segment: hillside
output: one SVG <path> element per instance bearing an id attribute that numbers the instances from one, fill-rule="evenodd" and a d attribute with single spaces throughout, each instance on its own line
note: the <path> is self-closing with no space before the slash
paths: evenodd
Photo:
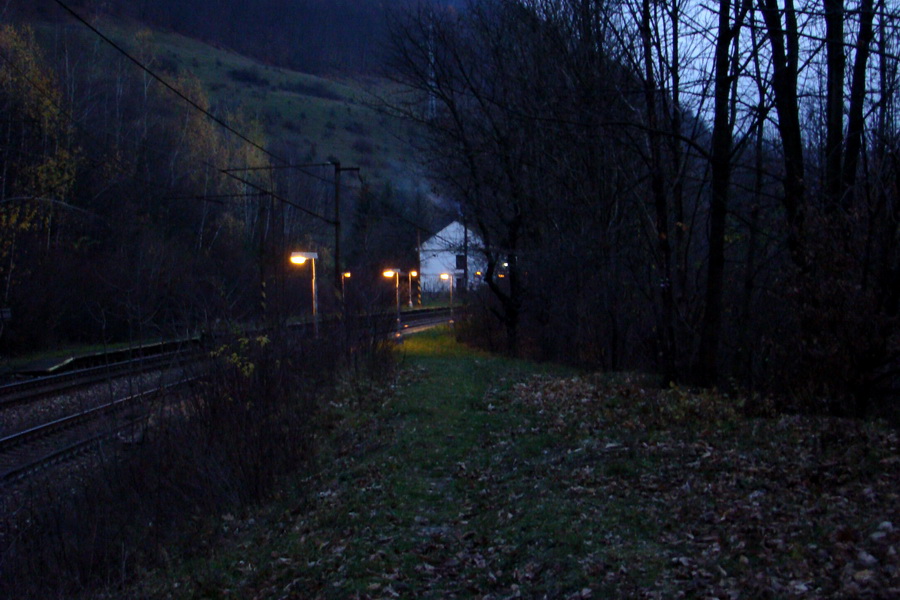
<path id="1" fill-rule="evenodd" d="M 412 167 L 402 139 L 407 126 L 376 111 L 372 106 L 386 83 L 375 76 L 351 75 L 329 78 L 272 66 L 223 48 L 175 32 L 149 28 L 144 24 L 133 20 L 104 17 L 94 25 L 128 51 L 138 55 L 138 43 L 151 51 L 146 65 L 170 82 L 188 73 L 199 78 L 211 100 L 213 112 L 238 111 L 260 122 L 265 134 L 264 144 L 280 155 L 293 157 L 301 162 L 326 162 L 334 158 L 346 165 L 360 166 L 367 180 L 405 182 L 401 187 L 409 187 Z M 71 36 L 90 42 L 95 39 L 92 33 L 78 23 L 44 22 L 35 23 L 48 41 Z M 103 47 L 100 52 L 115 53 L 111 47 Z M 172 95 L 171 104 L 181 104 L 181 100 Z"/>
<path id="2" fill-rule="evenodd" d="M 6 115 L 0 159 L 5 177 L 0 199 L 15 199 L 0 211 L 0 265 L 3 305 L 14 316 L 3 325 L 0 351 L 11 354 L 50 349 L 60 345 L 124 341 L 134 334 L 166 337 L 206 319 L 258 319 L 260 279 L 276 279 L 277 256 L 287 245 L 315 247 L 322 253 L 321 272 L 334 271 L 334 161 L 358 170 L 342 177 L 343 267 L 379 272 L 380 266 L 411 261 L 416 235 L 409 222 L 425 223 L 430 204 L 421 200 L 423 185 L 402 142 L 409 127 L 378 112 L 372 105 L 387 83 L 374 77 L 322 77 L 276 67 L 171 31 L 155 30 L 129 18 L 47 18 L 0 22 L 0 103 Z M 331 289 L 320 292 L 323 311 L 335 300 Z M 297 304 L 283 301 L 273 310 L 297 310 Z M 271 169 L 266 167 L 311 164 L 311 168 Z M 274 219 L 284 220 L 280 231 L 271 226 Z"/>

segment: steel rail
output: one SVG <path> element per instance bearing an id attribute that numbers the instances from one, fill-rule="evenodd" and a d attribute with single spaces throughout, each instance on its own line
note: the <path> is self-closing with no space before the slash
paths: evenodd
<path id="1" fill-rule="evenodd" d="M 147 391 L 118 399 L 106 404 L 46 423 L 0 439 L 0 454 L 6 454 L 24 445 L 48 439 L 56 433 L 99 420 L 108 415 L 139 404 L 145 399 L 188 384 L 195 381 L 198 377 L 188 377 L 178 381 L 169 383 Z M 0 483 L 17 480 L 46 466 L 60 462 L 66 458 L 76 455 L 90 446 L 110 437 L 146 418 L 148 414 L 144 414 L 123 425 L 103 432 L 93 434 L 62 447 L 54 449 L 46 454 L 9 469 L 0 476 Z"/>
<path id="2" fill-rule="evenodd" d="M 105 381 L 112 377 L 130 374 L 136 374 L 150 370 L 162 368 L 179 360 L 192 360 L 199 357 L 200 353 L 196 351 L 187 353 L 176 351 L 162 354 L 142 357 L 95 367 L 91 367 L 0 386 L 0 409 L 20 405 L 51 395 Z"/>
<path id="3" fill-rule="evenodd" d="M 138 373 L 171 365 L 177 360 L 194 360 L 202 356 L 202 351 L 195 349 L 189 352 L 171 351 L 153 355 L 145 355 L 132 359 L 0 386 L 0 408 L 9 407 L 107 380 L 111 377 Z M 195 381 L 199 378 L 192 376 L 76 413 L 0 438 L 0 455 L 9 454 L 25 445 L 48 439 L 57 433 L 100 420 L 105 416 L 139 404 L 146 398 Z M 8 469 L 0 475 L 0 484 L 21 479 L 47 466 L 61 462 L 93 447 L 123 430 L 145 419 L 148 415 L 142 415 L 121 426 L 88 436 Z M 451 314 L 450 308 L 431 308 L 401 312 L 401 329 L 397 334 L 410 333 L 423 327 L 443 323 Z M 350 318 L 353 324 L 379 315 L 361 315 Z M 302 330 L 304 335 L 310 335 L 303 322 L 292 327 Z M 339 319 L 334 317 L 322 324 L 338 325 Z"/>

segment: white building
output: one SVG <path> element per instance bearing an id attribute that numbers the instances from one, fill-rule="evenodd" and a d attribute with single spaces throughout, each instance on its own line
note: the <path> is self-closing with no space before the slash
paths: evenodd
<path id="1" fill-rule="evenodd" d="M 482 241 L 479 236 L 455 221 L 421 244 L 420 252 L 420 280 L 422 291 L 428 293 L 446 291 L 449 285 L 439 277 L 443 273 L 452 274 L 454 278 L 454 289 L 461 289 L 465 284 L 464 277 L 468 265 L 468 290 L 481 282 L 486 266 Z"/>

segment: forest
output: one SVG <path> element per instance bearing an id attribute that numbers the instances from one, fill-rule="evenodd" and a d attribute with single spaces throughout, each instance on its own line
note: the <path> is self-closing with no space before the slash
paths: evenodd
<path id="1" fill-rule="evenodd" d="M 485 307 L 482 327 L 505 336 L 507 351 L 613 370 L 649 370 L 660 374 L 663 383 L 734 386 L 760 394 L 777 393 L 791 410 L 860 415 L 890 405 L 898 390 L 900 258 L 897 84 L 898 17 L 896 4 L 879 0 L 721 0 L 706 4 L 686 1 L 483 0 L 460 12 L 422 8 L 393 25 L 389 72 L 408 93 L 387 102 L 396 112 L 421 123 L 428 133 L 419 143 L 439 188 L 458 200 L 463 217 L 483 236 L 488 262 Z"/>
<path id="2" fill-rule="evenodd" d="M 108 14 L 183 31 L 271 63 L 320 72 L 384 74 L 391 82 L 379 99 L 381 110 L 410 124 L 404 133 L 435 193 L 483 238 L 488 265 L 485 289 L 470 294 L 469 340 L 510 353 L 607 370 L 658 372 L 661 383 L 740 388 L 762 396 L 777 394 L 791 410 L 863 415 L 892 406 L 900 375 L 900 171 L 898 167 L 898 18 L 896 5 L 884 0 L 719 0 L 715 3 L 575 0 L 494 0 L 386 8 L 375 2 L 270 2 L 73 2 L 83 15 Z M 14 352 L 70 341 L 168 335 L 211 323 L 256 314 L 259 283 L 285 281 L 275 249 L 285 243 L 315 245 L 331 261 L 330 179 L 270 167 L 304 163 L 302 152 L 266 138 L 256 114 L 229 103 L 216 104 L 189 69 L 169 69 L 146 31 L 128 41 L 131 58 L 153 69 L 136 69 L 130 60 L 64 28 L 32 28 L 29 17 L 64 22 L 57 2 L 5 9 L 0 41 L 0 101 L 3 113 L 0 266 L 3 306 L 16 317 L 4 323 L 2 348 Z M 389 184 L 378 190 L 363 187 L 344 228 L 345 255 L 357 261 L 414 260 L 415 238 L 438 220 L 436 205 L 404 196 Z M 190 102 L 173 101 L 172 90 Z"/>
<path id="3" fill-rule="evenodd" d="M 125 349 L 160 340 L 201 342 L 202 380 L 148 404 L 149 423 L 37 474 L 0 494 L 0 597 L 383 597 L 491 594 L 506 597 L 897 597 L 897 429 L 900 418 L 900 5 L 886 0 L 473 0 L 462 2 L 155 2 L 37 0 L 0 3 L 0 369 L 41 355 Z M 486 264 L 479 287 L 456 291 L 453 326 L 395 341 L 402 278 L 385 279 L 384 268 L 415 269 L 417 244 L 454 219 L 467 225 Z M 317 253 L 318 297 L 311 290 L 312 269 L 287 262 L 293 251 Z M 303 337 L 313 298 L 329 327 Z M 46 416 L 38 405 L 21 406 L 29 418 Z"/>
<path id="4" fill-rule="evenodd" d="M 219 323 L 259 319 L 261 282 L 273 285 L 268 302 L 274 319 L 283 314 L 285 296 L 304 297 L 307 275 L 286 277 L 278 253 L 335 239 L 329 215 L 333 209 L 334 165 L 323 155 L 305 172 L 268 167 L 309 162 L 307 151 L 270 138 L 260 114 L 227 98 L 215 104 L 198 76 L 159 52 L 151 29 L 132 28 L 118 51 L 77 23 L 30 23 L 19 20 L 0 26 L 0 100 L 4 117 L 2 124 L 0 210 L 3 320 L 0 341 L 5 356 L 79 343 L 102 344 L 190 335 Z M 365 233 L 378 232 L 386 204 L 396 203 L 396 192 L 359 185 L 346 193 L 348 208 L 359 200 L 366 216 Z M 346 246 L 348 256 L 380 253 L 364 240 L 364 249 Z M 326 287 L 322 298 L 323 308 L 329 307 L 334 291 Z M 356 223 L 348 217 L 347 232 L 357 234 Z M 334 261 L 329 251 L 323 251 L 323 265 Z"/>

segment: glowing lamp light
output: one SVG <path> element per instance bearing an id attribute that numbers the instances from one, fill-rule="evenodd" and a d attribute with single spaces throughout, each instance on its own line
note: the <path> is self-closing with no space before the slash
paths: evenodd
<path id="1" fill-rule="evenodd" d="M 341 275 L 345 278 L 350 278 L 351 276 L 351 272 L 345 272 Z"/>
<path id="2" fill-rule="evenodd" d="M 446 281 L 450 279 L 450 275 L 446 273 L 441 273 L 440 275 L 440 279 L 444 281 Z"/>
<path id="3" fill-rule="evenodd" d="M 410 271 L 409 274 L 410 277 L 416 277 L 418 276 L 418 272 L 414 270 L 412 271 Z"/>
<path id="4" fill-rule="evenodd" d="M 311 263 L 311 281 L 312 311 L 314 331 L 315 336 L 317 339 L 319 334 L 318 315 L 317 284 L 316 283 L 316 261 L 318 258 L 318 252 L 292 252 L 289 259 L 292 265 L 304 265 L 308 259 Z"/>
<path id="5" fill-rule="evenodd" d="M 303 265 L 307 260 L 314 259 L 318 258 L 318 252 L 292 252 L 290 258 L 290 263 L 298 265 Z"/>
<path id="6" fill-rule="evenodd" d="M 383 272 L 383 276 L 387 278 L 391 278 L 395 276 L 397 273 L 393 270 L 386 270 Z"/>

